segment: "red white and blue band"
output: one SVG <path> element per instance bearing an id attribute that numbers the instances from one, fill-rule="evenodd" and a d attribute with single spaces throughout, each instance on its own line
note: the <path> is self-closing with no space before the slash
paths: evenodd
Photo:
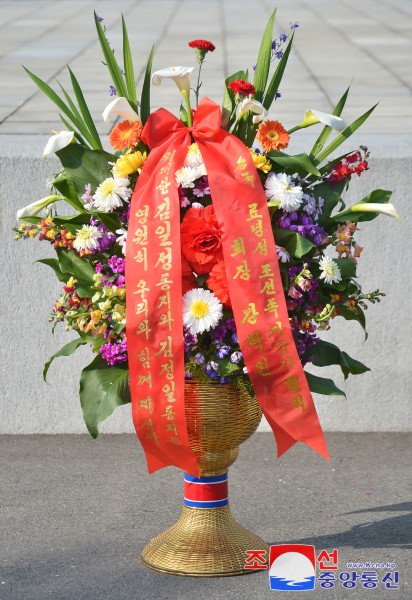
<path id="1" fill-rule="evenodd" d="M 222 475 L 209 477 L 200 477 L 198 478 L 184 473 L 184 505 L 188 507 L 205 509 L 206 508 L 216 508 L 223 507 L 228 505 L 228 473 Z"/>

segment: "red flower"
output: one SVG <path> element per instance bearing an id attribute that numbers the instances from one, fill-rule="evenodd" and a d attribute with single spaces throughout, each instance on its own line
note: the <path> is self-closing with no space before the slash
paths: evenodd
<path id="1" fill-rule="evenodd" d="M 188 46 L 192 48 L 201 50 L 205 52 L 212 52 L 216 49 L 215 48 L 214 44 L 209 41 L 201 39 L 197 39 L 195 40 L 189 41 Z"/>
<path id="2" fill-rule="evenodd" d="M 230 82 L 227 87 L 232 90 L 236 94 L 241 94 L 247 96 L 251 95 L 255 95 L 256 91 L 255 87 L 250 83 L 241 79 Z"/>
<path id="3" fill-rule="evenodd" d="M 229 293 L 228 282 L 227 276 L 225 268 L 224 261 L 222 260 L 215 264 L 210 272 L 208 279 L 206 280 L 206 284 L 214 294 L 223 304 L 229 308 L 233 307 L 232 306 Z"/>
<path id="4" fill-rule="evenodd" d="M 181 257 L 182 261 L 182 294 L 184 294 L 188 291 L 196 287 L 195 278 L 191 267 L 189 263 L 186 258 L 182 255 Z"/>
<path id="5" fill-rule="evenodd" d="M 221 238 L 219 225 L 216 219 L 213 205 L 210 205 L 205 208 L 190 208 L 186 213 L 181 224 L 181 236 L 182 254 L 188 260 L 193 271 L 198 274 L 207 274 L 219 260 L 223 260 L 223 256 Z"/>
<path id="6" fill-rule="evenodd" d="M 360 176 L 363 171 L 368 170 L 368 165 L 367 161 L 362 161 L 355 167 L 355 171 L 358 176 Z"/>

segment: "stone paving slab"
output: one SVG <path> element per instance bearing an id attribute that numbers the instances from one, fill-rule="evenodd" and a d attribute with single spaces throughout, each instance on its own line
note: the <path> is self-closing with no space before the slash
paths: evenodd
<path id="1" fill-rule="evenodd" d="M 281 87 L 282 97 L 272 109 L 272 114 L 289 127 L 299 122 L 308 107 L 329 112 L 353 77 L 351 95 L 343 116 L 349 122 L 380 100 L 378 108 L 362 129 L 364 133 L 412 134 L 412 71 L 409 64 L 412 47 L 412 6 L 409 0 L 316 0 L 263 0 L 241 3 L 237 0 L 123 0 L 114 4 L 108 0 L 100 0 L 97 5 L 91 0 L 18 0 L 0 0 L 0 71 L 3 83 L 0 95 L 0 134 L 22 136 L 45 135 L 52 129 L 61 128 L 57 109 L 34 85 L 21 68 L 22 64 L 55 86 L 55 77 L 70 89 L 66 65 L 71 67 L 79 79 L 100 132 L 107 133 L 111 127 L 101 122 L 101 111 L 108 102 L 109 75 L 103 66 L 93 20 L 93 7 L 104 17 L 109 40 L 121 55 L 121 30 L 120 11 L 126 16 L 134 55 L 138 90 L 141 86 L 144 65 L 152 43 L 156 45 L 154 69 L 176 64 L 194 64 L 192 52 L 187 46 L 187 40 L 199 37 L 213 40 L 218 49 L 205 63 L 202 91 L 220 103 L 224 77 L 240 68 L 251 67 L 255 63 L 261 35 L 271 10 L 278 5 L 275 33 L 288 29 L 290 22 L 299 21 L 293 53 Z M 166 83 L 154 90 L 152 95 L 153 109 L 161 105 L 175 111 L 180 100 L 173 85 Z"/>
<path id="2" fill-rule="evenodd" d="M 269 591 L 267 571 L 240 577 L 201 579 L 166 575 L 146 569 L 139 561 L 140 552 L 149 539 L 173 523 L 179 516 L 182 504 L 182 474 L 176 469 L 164 469 L 150 476 L 146 472 L 145 459 L 135 435 L 101 436 L 96 442 L 87 436 L 0 436 L 2 464 L 0 518 L 0 597 L 4 600 L 198 600 L 300 599 L 300 593 Z M 385 589 L 382 585 L 372 590 L 357 585 L 356 589 L 344 589 L 340 583 L 331 589 L 316 589 L 309 597 L 324 600 L 358 599 L 383 600 L 409 600 L 411 596 L 411 510 L 409 473 L 411 458 L 411 434 L 326 434 L 331 456 L 330 464 L 299 443 L 276 462 L 273 434 L 259 433 L 242 445 L 239 458 L 229 471 L 231 511 L 237 520 L 272 544 L 289 543 L 313 544 L 317 550 L 338 548 L 340 574 L 349 562 L 394 562 L 400 575 L 400 590 Z"/>

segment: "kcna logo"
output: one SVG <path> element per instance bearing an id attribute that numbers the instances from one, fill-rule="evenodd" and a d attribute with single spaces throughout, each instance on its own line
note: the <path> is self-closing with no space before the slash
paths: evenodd
<path id="1" fill-rule="evenodd" d="M 311 590 L 315 588 L 316 568 L 315 547 L 312 545 L 290 544 L 286 545 L 278 545 L 270 547 L 269 563 L 269 569 L 270 589 L 277 590 Z"/>

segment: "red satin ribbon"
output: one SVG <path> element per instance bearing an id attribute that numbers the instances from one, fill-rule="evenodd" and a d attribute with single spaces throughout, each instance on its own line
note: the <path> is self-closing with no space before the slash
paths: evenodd
<path id="1" fill-rule="evenodd" d="M 144 128 L 142 138 L 151 149 L 132 196 L 126 256 L 127 306 L 127 334 L 133 419 L 137 433 L 145 451 L 149 473 L 170 464 L 198 477 L 198 465 L 189 444 L 186 425 L 183 394 L 184 372 L 181 275 L 180 208 L 174 173 L 182 166 L 193 137 L 198 145 L 205 164 L 216 216 L 220 226 L 225 266 L 240 345 L 257 398 L 276 438 L 278 457 L 298 441 L 304 442 L 328 459 L 326 444 L 291 332 L 265 194 L 249 151 L 239 139 L 220 128 L 221 118 L 220 107 L 205 97 L 195 113 L 193 127 L 188 128 L 166 109 L 159 109 L 150 116 Z"/>

